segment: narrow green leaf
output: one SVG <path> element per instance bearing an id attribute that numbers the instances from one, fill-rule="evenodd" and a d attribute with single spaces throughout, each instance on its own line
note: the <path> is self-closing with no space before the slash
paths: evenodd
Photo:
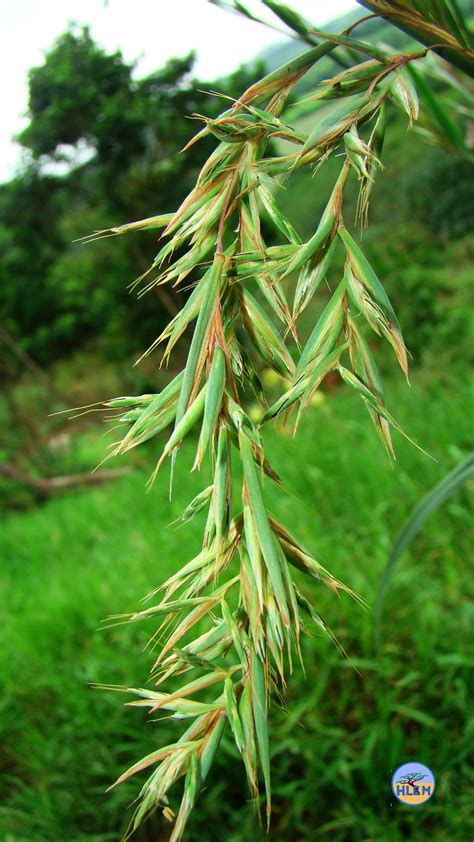
<path id="1" fill-rule="evenodd" d="M 202 491 L 198 493 L 183 511 L 180 517 L 180 521 L 186 522 L 195 517 L 209 502 L 212 496 L 213 485 L 210 485 Z"/>
<path id="2" fill-rule="evenodd" d="M 134 613 L 129 616 L 130 621 L 138 621 L 159 615 L 174 614 L 190 608 L 193 608 L 207 602 L 208 597 L 194 597 L 196 598 L 174 600 L 169 602 L 163 602 L 158 605 L 149 608 L 139 612 Z"/>
<path id="3" fill-rule="evenodd" d="M 214 516 L 216 532 L 216 545 L 218 554 L 225 541 L 225 536 L 228 531 L 230 510 L 231 506 L 231 495 L 232 487 L 230 471 L 230 452 L 227 429 L 223 423 L 219 430 L 217 452 L 214 479 Z"/>
<path id="4" fill-rule="evenodd" d="M 270 319 L 251 293 L 247 290 L 242 291 L 242 315 L 246 329 L 255 345 L 269 366 L 276 369 L 284 376 L 292 376 L 294 369 L 294 363 L 285 344 L 276 330 Z"/>
<path id="5" fill-rule="evenodd" d="M 306 152 L 319 146 L 323 146 L 342 135 L 357 117 L 362 108 L 370 102 L 370 96 L 365 93 L 347 97 L 343 100 L 334 102 L 320 109 L 316 116 L 316 122 L 299 154 L 300 158 Z"/>
<path id="6" fill-rule="evenodd" d="M 218 748 L 227 719 L 221 715 L 213 722 L 200 747 L 199 755 L 189 763 L 185 784 L 185 788 L 179 812 L 175 822 L 169 842 L 181 842 L 189 816 L 196 802 L 199 793 L 206 779 Z"/>
<path id="7" fill-rule="evenodd" d="M 216 346 L 214 350 L 206 391 L 203 420 L 197 451 L 196 459 L 194 467 L 200 467 L 205 452 L 208 446 L 215 429 L 218 417 L 221 410 L 225 384 L 225 370 L 226 366 L 225 355 L 220 347 Z"/>
<path id="8" fill-rule="evenodd" d="M 138 772 L 158 762 L 168 755 L 180 749 L 187 748 L 193 748 L 199 745 L 199 742 L 193 741 L 177 743 L 167 745 L 162 748 L 152 752 L 133 765 L 121 775 L 109 789 L 110 790 Z"/>
<path id="9" fill-rule="evenodd" d="M 419 91 L 424 104 L 441 135 L 446 140 L 465 157 L 472 161 L 472 151 L 468 146 L 465 138 L 461 130 L 452 119 L 441 97 L 435 94 L 421 72 L 410 64 L 407 68 Z"/>
<path id="10" fill-rule="evenodd" d="M 392 426 L 408 441 L 412 444 L 425 455 L 431 458 L 428 453 L 409 436 L 372 391 L 364 384 L 360 378 L 342 366 L 338 366 L 338 370 L 343 380 L 358 392 L 369 408 L 374 410 L 377 414 L 386 420 Z"/>
<path id="11" fill-rule="evenodd" d="M 307 373 L 308 367 L 318 354 L 323 354 L 331 350 L 340 335 L 343 326 L 345 286 L 344 281 L 341 281 L 318 321 L 309 338 L 302 352 L 296 368 L 295 377 L 295 382 Z"/>
<path id="12" fill-rule="evenodd" d="M 257 756 L 254 725 L 252 709 L 252 704 L 251 687 L 248 681 L 242 690 L 239 707 L 239 713 L 244 736 L 243 758 L 246 770 L 249 785 L 252 796 L 256 799 L 258 795 Z"/>
<path id="13" fill-rule="evenodd" d="M 390 91 L 394 99 L 405 112 L 408 115 L 410 127 L 419 115 L 419 102 L 417 92 L 412 80 L 406 71 L 400 70 L 393 75 L 390 84 Z"/>
<path id="14" fill-rule="evenodd" d="M 309 265 L 303 268 L 298 279 L 295 294 L 293 309 L 293 316 L 296 319 L 306 307 L 325 277 L 337 246 L 337 238 L 333 238 L 326 246 L 323 251 L 318 262 L 312 267 Z"/>
<path id="15" fill-rule="evenodd" d="M 357 281 L 367 288 L 376 303 L 380 308 L 384 318 L 378 320 L 378 325 L 393 347 L 400 365 L 405 375 L 408 376 L 407 354 L 401 330 L 396 315 L 381 283 L 362 251 L 345 227 L 341 226 L 338 230 L 339 235 L 344 243 L 351 269 Z M 364 302 L 363 295 L 359 294 L 353 283 L 350 290 L 367 319 L 370 314 L 370 297 Z M 346 282 L 353 277 L 346 274 Z M 374 310 L 373 317 L 377 316 Z"/>
<path id="16" fill-rule="evenodd" d="M 380 628 L 382 616 L 383 603 L 386 591 L 400 557 L 410 545 L 428 518 L 434 512 L 461 487 L 466 483 L 474 478 L 474 454 L 470 454 L 465 460 L 446 476 L 419 502 L 397 536 L 391 551 L 379 583 L 375 609 L 375 632 L 377 641 L 380 642 Z"/>
<path id="17" fill-rule="evenodd" d="M 394 311 L 390 302 L 380 281 L 359 246 L 344 226 L 339 226 L 338 233 L 346 248 L 347 254 L 355 275 L 369 290 L 372 294 L 374 298 L 391 317 L 394 323 L 398 325 Z"/>
<path id="18" fill-rule="evenodd" d="M 136 438 L 146 428 L 150 421 L 173 402 L 177 397 L 183 381 L 183 372 L 180 372 L 160 393 L 155 396 L 153 400 L 149 403 L 142 412 L 133 426 L 128 432 L 124 440 Z"/>
<path id="19" fill-rule="evenodd" d="M 167 654 L 195 624 L 218 604 L 225 593 L 238 581 L 238 577 L 234 577 L 217 591 L 207 598 L 187 615 L 183 619 L 171 635 L 163 646 L 155 663 L 155 667 L 162 663 Z"/>
<path id="20" fill-rule="evenodd" d="M 283 625 L 289 627 L 290 621 L 286 596 L 282 576 L 280 563 L 274 537 L 270 526 L 263 498 L 260 478 L 255 463 L 251 445 L 245 433 L 240 430 L 239 437 L 239 444 L 248 492 L 248 505 L 252 512 L 259 543 L 274 590 L 275 596 L 281 612 Z"/>
<path id="21" fill-rule="evenodd" d="M 307 382 L 306 378 L 300 378 L 296 385 L 292 386 L 279 398 L 274 402 L 264 414 L 260 422 L 261 426 L 268 421 L 274 418 L 282 412 L 286 410 L 302 396 L 305 390 Z"/>
<path id="22" fill-rule="evenodd" d="M 177 422 L 175 427 L 163 450 L 162 454 L 152 475 L 150 482 L 153 482 L 160 467 L 164 460 L 175 447 L 180 444 L 184 437 L 188 434 L 203 412 L 207 388 L 206 383 L 193 402 L 189 407 L 179 422 Z"/>
<path id="23" fill-rule="evenodd" d="M 308 36 L 310 33 L 310 26 L 307 21 L 292 8 L 275 0 L 262 0 L 263 3 L 284 23 L 297 34 L 301 36 Z"/>
<path id="24" fill-rule="evenodd" d="M 329 42 L 324 42 L 294 58 L 274 71 L 268 74 L 245 91 L 239 98 L 237 105 L 244 104 L 268 97 L 283 86 L 288 87 L 295 83 L 306 71 L 334 49 L 336 45 Z"/>
<path id="25" fill-rule="evenodd" d="M 224 264 L 225 259 L 223 254 L 216 254 L 213 265 L 208 277 L 204 297 L 193 336 L 184 373 L 178 404 L 176 420 L 176 426 L 180 423 L 186 411 L 190 397 L 196 386 L 196 382 L 200 375 L 204 361 L 204 357 L 208 335 L 211 323 L 218 301 Z"/>
<path id="26" fill-rule="evenodd" d="M 360 41 L 340 33 L 337 34 L 329 33 L 319 30 L 315 30 L 316 34 L 320 37 L 324 39 L 346 47 L 351 50 L 367 55 L 383 64 L 389 63 L 390 55 L 385 51 L 376 47 L 372 44 Z"/>
<path id="27" fill-rule="evenodd" d="M 269 746 L 267 712 L 267 691 L 265 677 L 264 667 L 258 655 L 254 651 L 252 654 L 252 679 L 251 683 L 252 705 L 258 754 L 264 779 L 267 806 L 266 810 L 267 816 L 267 822 L 269 822 L 271 810 L 271 788 L 270 767 Z"/>
<path id="28" fill-rule="evenodd" d="M 262 555 L 259 543 L 251 508 L 248 504 L 244 503 L 243 511 L 244 513 L 244 527 L 245 543 L 248 555 L 251 563 L 250 568 L 250 572 L 252 579 L 252 584 L 255 583 L 255 595 L 259 608 L 259 614 L 262 614 L 264 603 L 262 565 Z"/>
<path id="29" fill-rule="evenodd" d="M 270 190 L 260 182 L 258 189 L 258 195 L 269 218 L 277 229 L 287 238 L 290 243 L 300 244 L 301 240 L 294 228 L 278 206 Z M 259 176 L 261 182 L 264 178 L 263 174 Z M 271 180 L 265 175 L 265 180 Z"/>
<path id="30" fill-rule="evenodd" d="M 151 217 L 134 222 L 121 225 L 110 228 L 97 231 L 79 239 L 83 242 L 89 242 L 106 237 L 120 235 L 140 230 L 147 230 L 166 227 L 172 219 L 173 214 L 164 214 Z"/>
<path id="31" fill-rule="evenodd" d="M 300 248 L 290 263 L 281 277 L 282 280 L 294 271 L 299 268 L 313 257 L 318 251 L 324 247 L 333 229 L 336 217 L 334 211 L 323 215 L 316 231 L 312 237 L 304 244 Z"/>
<path id="32" fill-rule="evenodd" d="M 183 307 L 148 350 L 147 354 L 160 344 L 163 340 L 168 339 L 168 340 L 163 356 L 164 361 L 168 358 L 173 348 L 192 321 L 198 316 L 204 299 L 207 275 L 205 275 L 194 289 Z"/>
<path id="33" fill-rule="evenodd" d="M 225 687 L 224 691 L 227 717 L 231 727 L 235 742 L 240 754 L 243 754 L 245 745 L 245 739 L 242 725 L 239 714 L 236 696 L 234 687 L 234 683 L 230 677 L 225 678 Z"/>
<path id="34" fill-rule="evenodd" d="M 327 354 L 323 355 L 312 371 L 308 381 L 306 385 L 300 409 L 300 413 L 306 408 L 314 393 L 328 373 L 335 368 L 342 354 L 348 348 L 348 343 L 343 343 L 335 348 Z"/>

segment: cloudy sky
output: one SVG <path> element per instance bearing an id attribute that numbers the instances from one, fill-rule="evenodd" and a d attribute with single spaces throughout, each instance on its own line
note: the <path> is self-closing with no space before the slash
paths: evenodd
<path id="1" fill-rule="evenodd" d="M 232 70 L 279 37 L 269 29 L 211 5 L 207 0 L 94 0 L 3 0 L 0 4 L 0 30 L 4 39 L 0 52 L 0 71 L 3 82 L 0 134 L 0 181 L 9 178 L 13 173 L 19 157 L 19 151 L 11 137 L 22 127 L 27 106 L 27 73 L 29 68 L 41 63 L 45 51 L 71 21 L 89 25 L 94 38 L 110 52 L 119 47 L 127 60 L 138 60 L 137 75 L 144 75 L 158 67 L 170 57 L 184 55 L 192 49 L 197 51 L 196 74 L 210 80 Z M 355 6 L 354 0 L 292 0 L 291 5 L 319 26 Z M 247 6 L 268 19 L 272 17 L 258 0 L 247 0 Z"/>

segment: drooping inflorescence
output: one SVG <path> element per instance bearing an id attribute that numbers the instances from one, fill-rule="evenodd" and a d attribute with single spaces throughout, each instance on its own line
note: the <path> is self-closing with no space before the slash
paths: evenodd
<path id="1" fill-rule="evenodd" d="M 204 127 L 192 142 L 209 133 L 216 138 L 216 148 L 202 168 L 193 190 L 174 214 L 154 217 L 97 235 L 120 234 L 141 228 L 162 228 L 164 244 L 141 284 L 142 293 L 159 284 L 183 285 L 187 278 L 195 282 L 189 298 L 147 353 L 164 343 L 164 360 L 168 360 L 178 340 L 193 325 L 186 366 L 159 394 L 106 401 L 105 408 L 119 411 L 128 430 L 112 451 L 120 454 L 167 430 L 171 431 L 150 480 L 168 458 L 172 470 L 184 437 L 197 430 L 196 470 L 209 454 L 213 476 L 181 515 L 184 522 L 208 510 L 201 551 L 150 595 L 151 606 L 129 616 L 128 620 L 158 622 L 161 647 L 152 671 L 154 689 L 122 688 L 137 697 L 131 704 L 169 713 L 190 723 L 175 742 L 149 754 L 120 776 L 117 783 L 142 770 L 151 768 L 129 828 L 131 833 L 149 813 L 159 808 L 174 822 L 170 842 L 179 841 L 227 727 L 243 760 L 251 795 L 259 803 L 259 778 L 263 783 L 268 820 L 271 808 L 268 711 L 272 698 L 284 688 L 293 657 L 300 655 L 300 634 L 313 625 L 331 636 L 325 622 L 294 580 L 294 568 L 339 592 L 350 592 L 267 510 L 265 483 L 281 483 L 277 471 L 265 458 L 263 432 L 266 424 L 296 412 L 296 424 L 325 377 L 333 370 L 360 395 L 389 454 L 394 455 L 389 428 L 401 429 L 384 404 L 383 390 L 368 333 L 388 340 L 402 369 L 407 376 L 407 354 L 400 327 L 382 284 L 345 223 L 343 194 L 350 177 L 360 182 L 359 215 L 364 221 L 376 172 L 381 166 L 386 107 L 401 106 L 411 123 L 418 115 L 418 99 L 407 64 L 426 55 L 426 50 L 397 56 L 342 35 L 329 37 L 253 85 L 217 119 L 202 118 Z M 337 154 L 341 170 L 313 236 L 304 243 L 277 203 L 281 180 L 303 166 L 313 171 Z M 300 136 L 284 112 L 296 84 L 320 59 L 348 43 L 364 60 L 348 62 L 344 52 L 343 69 L 304 98 L 314 116 L 310 135 Z M 337 252 L 344 255 L 344 272 L 303 348 L 297 343 L 297 321 L 322 284 Z M 271 406 L 267 405 L 259 375 L 262 364 L 273 369 L 288 386 Z M 256 425 L 247 412 L 245 393 L 251 387 L 262 406 L 262 420 Z M 184 779 L 182 799 L 176 818 L 171 811 L 168 792 L 180 777 Z M 279 138 L 294 146 L 292 151 L 276 155 L 273 142 Z M 283 281 L 295 278 L 295 299 L 290 306 Z M 242 481 L 233 476 L 232 459 L 242 464 Z M 271 245 L 265 241 L 262 222 L 273 231 Z"/>

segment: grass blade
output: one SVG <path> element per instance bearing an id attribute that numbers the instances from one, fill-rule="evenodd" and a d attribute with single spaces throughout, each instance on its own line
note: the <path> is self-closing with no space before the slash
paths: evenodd
<path id="1" fill-rule="evenodd" d="M 474 478 L 474 454 L 470 454 L 465 460 L 446 476 L 419 502 L 399 533 L 392 548 L 379 584 L 375 608 L 375 634 L 378 648 L 380 644 L 380 630 L 384 597 L 388 586 L 400 557 L 410 545 L 428 518 L 448 499 L 460 488 L 470 480 Z"/>

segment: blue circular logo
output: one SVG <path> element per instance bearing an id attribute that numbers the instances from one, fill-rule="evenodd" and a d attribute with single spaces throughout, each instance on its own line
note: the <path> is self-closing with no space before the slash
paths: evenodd
<path id="1" fill-rule="evenodd" d="M 435 779 L 433 774 L 429 768 L 423 764 L 416 762 L 410 762 L 402 765 L 396 770 L 392 778 L 391 784 L 393 793 L 399 801 L 410 806 L 418 806 L 429 800 L 433 794 L 435 787 Z"/>

